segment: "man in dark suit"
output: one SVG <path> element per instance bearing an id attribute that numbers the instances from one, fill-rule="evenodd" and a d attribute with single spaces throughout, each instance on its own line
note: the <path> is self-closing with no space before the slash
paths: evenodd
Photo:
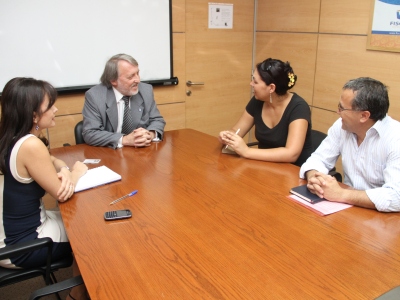
<path id="1" fill-rule="evenodd" d="M 95 86 L 88 90 L 85 95 L 85 101 L 82 113 L 83 115 L 83 138 L 87 144 L 95 146 L 105 146 L 116 148 L 127 146 L 143 147 L 150 145 L 152 141 L 158 141 L 162 140 L 165 124 L 165 122 L 158 109 L 154 99 L 153 90 L 151 85 L 140 82 L 139 69 L 137 61 L 129 55 L 123 54 L 117 54 L 108 60 L 101 78 L 101 84 Z"/>

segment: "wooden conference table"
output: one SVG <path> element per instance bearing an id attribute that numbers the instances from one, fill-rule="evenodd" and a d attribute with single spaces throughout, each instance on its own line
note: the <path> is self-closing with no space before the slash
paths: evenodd
<path id="1" fill-rule="evenodd" d="M 221 147 L 216 138 L 190 129 L 166 132 L 164 141 L 146 148 L 125 148 L 116 150 L 82 145 L 54 149 L 50 152 L 72 166 L 74 161 L 89 158 L 101 158 L 101 163 L 90 167 L 105 165 L 122 175 L 122 181 L 77 193 L 67 202 L 59 204 L 69 238 L 91 299 L 321 299 L 372 299 L 400 284 L 400 215 L 396 213 L 383 213 L 355 207 L 327 216 L 320 216 L 288 198 L 290 188 L 304 182 L 298 178 L 298 166 L 247 160 L 234 155 L 220 154 Z M 130 219 L 107 222 L 102 218 L 105 210 L 130 208 L 134 216 Z M 110 207 L 109 202 L 136 189 L 140 192 Z"/>

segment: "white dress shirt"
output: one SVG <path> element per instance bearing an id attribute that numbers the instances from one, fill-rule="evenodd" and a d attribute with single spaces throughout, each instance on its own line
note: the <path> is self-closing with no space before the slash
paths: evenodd
<path id="1" fill-rule="evenodd" d="M 365 190 L 370 200 L 374 203 L 377 210 L 386 212 L 395 211 L 400 211 L 400 123 L 387 115 L 383 120 L 378 121 L 367 131 L 366 136 L 359 147 L 357 143 L 357 137 L 355 134 L 342 129 L 342 121 L 340 117 L 328 131 L 328 135 L 318 148 L 301 167 L 300 172 L 300 177 L 305 179 L 305 173 L 310 170 L 316 170 L 326 174 L 334 167 L 339 155 L 342 155 L 342 161 L 344 176 L 344 183 L 358 190 Z"/>
<path id="2" fill-rule="evenodd" d="M 120 133 L 122 129 L 123 118 L 124 114 L 125 103 L 123 99 L 122 101 L 122 97 L 124 97 L 118 90 L 113 87 L 113 89 L 117 103 L 118 113 L 118 123 L 117 132 Z M 117 148 L 119 148 L 123 147 L 122 142 L 122 138 L 124 137 L 121 137 L 118 142 L 118 144 Z"/>

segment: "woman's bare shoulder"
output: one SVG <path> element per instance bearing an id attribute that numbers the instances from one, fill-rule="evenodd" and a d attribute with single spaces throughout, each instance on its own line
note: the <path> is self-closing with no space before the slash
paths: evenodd
<path id="1" fill-rule="evenodd" d="M 34 156 L 43 154 L 44 153 L 48 153 L 48 150 L 46 146 L 40 139 L 33 135 L 28 137 L 27 137 L 25 141 L 21 144 L 19 151 L 20 152 L 29 154 Z"/>

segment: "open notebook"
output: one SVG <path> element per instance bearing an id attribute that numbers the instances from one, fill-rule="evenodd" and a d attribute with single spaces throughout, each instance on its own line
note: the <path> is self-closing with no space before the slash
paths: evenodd
<path id="1" fill-rule="evenodd" d="M 92 188 L 94 187 L 121 180 L 121 176 L 104 165 L 99 167 L 93 168 L 88 170 L 85 175 L 84 175 L 79 179 L 77 184 L 75 188 L 75 192 L 77 192 Z"/>

